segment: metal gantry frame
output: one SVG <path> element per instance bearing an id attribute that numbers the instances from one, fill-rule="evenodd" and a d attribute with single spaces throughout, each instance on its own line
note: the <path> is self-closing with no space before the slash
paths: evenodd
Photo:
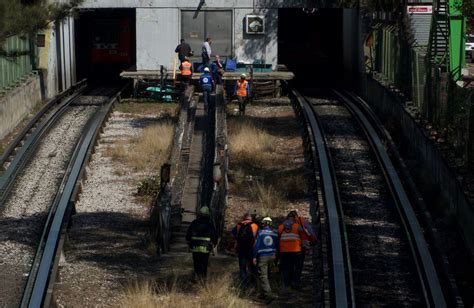
<path id="1" fill-rule="evenodd" d="M 452 79 L 456 81 L 461 78 L 461 69 L 465 64 L 465 53 L 464 51 L 466 23 L 465 18 L 462 14 L 461 7 L 464 0 L 433 0 L 433 14 L 429 44 L 429 53 L 430 59 L 433 65 L 443 68 L 450 73 Z"/>

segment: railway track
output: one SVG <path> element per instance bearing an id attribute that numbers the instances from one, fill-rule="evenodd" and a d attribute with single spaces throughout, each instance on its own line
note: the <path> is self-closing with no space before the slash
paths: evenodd
<path id="1" fill-rule="evenodd" d="M 291 95 L 297 111 L 304 121 L 307 128 L 307 146 L 316 172 L 314 176 L 325 212 L 328 238 L 326 255 L 328 267 L 326 281 L 329 286 L 329 295 L 322 299 L 328 304 L 339 306 L 383 306 L 388 305 L 442 307 L 455 302 L 449 298 L 449 292 L 443 289 L 434 261 L 437 257 L 431 253 L 409 198 L 396 171 L 385 149 L 385 145 L 379 133 L 380 130 L 365 109 L 358 106 L 358 100 L 345 93 L 335 91 L 332 99 L 322 99 L 303 96 L 297 90 L 292 90 Z"/>
<path id="2" fill-rule="evenodd" d="M 49 111 L 42 111 L 43 115 L 35 117 L 34 121 L 41 120 L 41 124 L 30 123 L 3 157 L 12 156 L 14 152 L 10 149 L 18 148 L 2 176 L 2 210 L 0 218 L 5 223 L 0 242 L 0 251 L 5 250 L 0 265 L 10 280 L 6 280 L 0 293 L 1 305 L 28 307 L 48 306 L 51 292 L 47 292 L 53 284 L 62 245 L 61 237 L 71 211 L 71 200 L 78 191 L 78 183 L 83 173 L 100 129 L 111 109 L 113 103 L 121 93 L 122 89 L 112 88 L 82 89 L 71 96 L 60 98 Z M 24 204 L 30 197 L 38 205 Z M 11 221 L 21 232 L 8 227 Z M 28 134 L 27 127 L 34 130 Z"/>

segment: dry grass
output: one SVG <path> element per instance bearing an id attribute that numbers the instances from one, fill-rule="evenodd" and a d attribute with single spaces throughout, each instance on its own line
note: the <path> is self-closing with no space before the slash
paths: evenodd
<path id="1" fill-rule="evenodd" d="M 171 282 L 158 284 L 153 282 L 147 281 L 140 283 L 135 283 L 126 290 L 125 295 L 120 304 L 121 307 L 139 308 L 158 307 L 249 307 L 251 303 L 240 297 L 239 290 L 232 284 L 233 278 L 228 274 L 211 277 L 206 283 L 200 283 L 193 286 L 181 281 L 175 275 Z"/>
<path id="2" fill-rule="evenodd" d="M 173 123 L 171 121 L 160 124 L 146 127 L 138 137 L 123 141 L 119 141 L 107 150 L 106 154 L 115 160 L 129 163 L 136 171 L 145 170 L 145 169 L 149 171 L 158 170 L 163 163 L 167 161 L 168 158 L 173 136 Z"/>
<path id="3" fill-rule="evenodd" d="M 229 140 L 231 156 L 231 163 L 238 168 L 239 166 L 245 169 L 252 168 L 260 168 L 271 165 L 276 158 L 274 151 L 275 149 L 276 138 L 255 125 L 249 121 L 244 119 L 237 119 L 229 124 L 231 128 L 229 136 Z"/>
<path id="4" fill-rule="evenodd" d="M 158 103 L 155 101 L 151 101 L 147 103 L 143 102 L 137 102 L 133 100 L 124 100 L 119 104 L 114 105 L 114 111 L 123 112 L 121 113 L 137 114 L 141 115 L 145 114 L 158 115 L 173 117 L 177 114 L 178 108 L 178 104 L 174 103 Z"/>
<path id="5" fill-rule="evenodd" d="M 265 185 L 258 182 L 249 187 L 249 194 L 250 200 L 255 202 L 255 207 L 257 214 L 261 217 L 269 216 L 274 211 L 272 210 L 281 208 L 285 205 L 282 193 L 271 185 Z"/>

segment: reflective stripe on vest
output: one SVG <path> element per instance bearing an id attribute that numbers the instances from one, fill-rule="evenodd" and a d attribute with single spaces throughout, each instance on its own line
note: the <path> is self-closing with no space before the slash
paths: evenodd
<path id="1" fill-rule="evenodd" d="M 266 248 L 264 249 L 260 249 L 256 252 L 259 253 L 270 252 L 274 252 L 277 250 L 273 248 Z"/>
<path id="2" fill-rule="evenodd" d="M 192 66 L 190 62 L 186 61 L 185 61 L 181 63 L 182 67 L 181 74 L 183 76 L 189 76 L 193 73 L 191 71 L 191 66 Z"/>
<path id="3" fill-rule="evenodd" d="M 192 252 L 209 253 L 210 251 L 211 242 L 211 238 L 209 237 L 192 237 L 191 240 L 191 250 Z"/>
<path id="4" fill-rule="evenodd" d="M 237 96 L 242 96 L 240 97 L 247 96 L 247 85 L 249 83 L 245 80 L 241 81 L 242 80 L 238 80 L 237 83 Z"/>
<path id="5" fill-rule="evenodd" d="M 283 225 L 279 225 L 280 243 L 280 252 L 300 252 L 301 250 L 301 238 L 298 231 L 299 225 L 295 223 L 291 225 L 291 228 L 289 232 L 285 231 L 285 229 Z"/>

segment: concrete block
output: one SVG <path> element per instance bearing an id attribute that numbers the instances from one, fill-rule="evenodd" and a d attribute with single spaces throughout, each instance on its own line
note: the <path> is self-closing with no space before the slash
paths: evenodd
<path id="1" fill-rule="evenodd" d="M 3 138 L 12 131 L 33 108 L 41 99 L 40 81 L 38 75 L 33 75 L 28 80 L 17 87 L 7 92 L 4 96 L 0 97 L 0 138 Z"/>

